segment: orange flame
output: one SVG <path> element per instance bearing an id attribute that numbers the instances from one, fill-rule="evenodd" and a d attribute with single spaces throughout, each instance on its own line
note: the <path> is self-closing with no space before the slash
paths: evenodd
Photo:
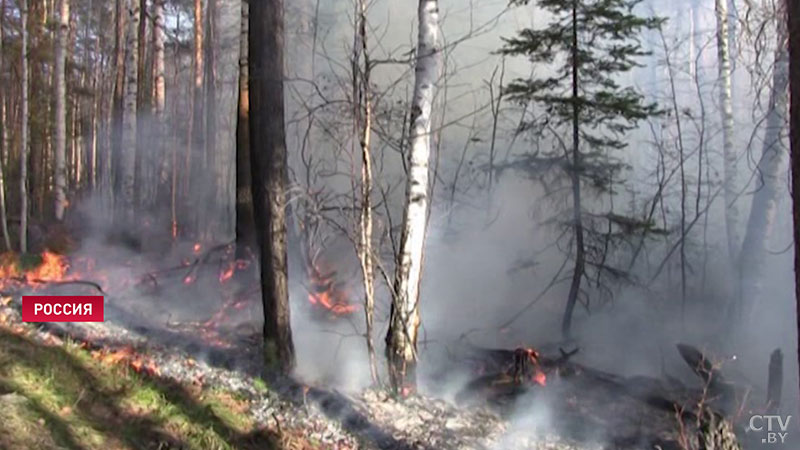
<path id="1" fill-rule="evenodd" d="M 61 281 L 65 279 L 69 266 L 65 257 L 49 251 L 46 251 L 41 254 L 42 262 L 34 268 L 23 272 L 20 268 L 18 259 L 16 255 L 12 253 L 7 253 L 0 256 L 0 287 L 16 282 L 24 282 L 33 283 L 37 281 Z"/>
<path id="2" fill-rule="evenodd" d="M 319 306 L 329 311 L 338 316 L 352 314 L 358 310 L 358 306 L 350 303 L 349 299 L 350 295 L 347 289 L 341 283 L 337 283 L 335 279 L 336 271 L 324 276 L 316 267 L 312 267 L 309 271 L 309 277 L 311 285 L 308 296 L 308 301 L 313 305 Z"/>

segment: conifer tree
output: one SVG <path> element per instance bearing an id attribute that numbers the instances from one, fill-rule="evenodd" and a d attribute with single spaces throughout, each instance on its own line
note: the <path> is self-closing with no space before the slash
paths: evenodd
<path id="1" fill-rule="evenodd" d="M 604 255 L 587 247 L 581 193 L 583 184 L 600 191 L 610 189 L 615 176 L 624 166 L 614 153 L 626 148 L 625 135 L 636 127 L 639 121 L 659 113 L 656 105 L 645 102 L 643 96 L 633 89 L 620 84 L 620 76 L 638 66 L 637 59 L 648 54 L 639 43 L 640 32 L 659 27 L 661 19 L 640 17 L 632 11 L 641 0 L 539 0 L 535 7 L 552 15 L 550 23 L 542 29 L 523 29 L 516 37 L 507 39 L 500 52 L 505 55 L 526 56 L 536 67 L 537 77 L 513 80 L 504 90 L 510 99 L 539 108 L 534 118 L 524 122 L 521 131 L 530 131 L 552 143 L 551 149 L 544 147 L 524 160 L 528 170 L 538 172 L 545 168 L 560 166 L 571 185 L 571 216 L 568 221 L 573 236 L 574 269 L 562 325 L 562 332 L 566 338 L 570 335 L 573 313 L 588 266 L 600 271 L 609 270 L 603 263 Z M 511 4 L 526 5 L 530 0 L 513 0 Z M 614 222 L 618 216 L 608 213 L 608 220 Z M 587 260 L 587 254 L 599 260 Z"/>

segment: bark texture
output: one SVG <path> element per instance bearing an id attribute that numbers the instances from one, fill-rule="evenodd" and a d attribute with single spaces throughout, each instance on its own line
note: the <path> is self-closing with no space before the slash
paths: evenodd
<path id="1" fill-rule="evenodd" d="M 386 339 L 386 350 L 390 383 L 395 392 L 404 394 L 416 388 L 417 338 L 420 322 L 419 299 L 429 202 L 429 163 L 431 151 L 432 110 L 441 57 L 438 0 L 420 0 L 418 8 L 418 37 L 414 92 L 411 108 L 410 148 L 408 152 L 408 172 L 401 240 L 397 257 L 393 299 L 390 315 L 390 324 Z"/>
<path id="2" fill-rule="evenodd" d="M 58 221 L 62 221 L 67 203 L 66 196 L 66 152 L 67 114 L 66 69 L 67 49 L 69 34 L 69 0 L 60 0 L 58 19 L 58 26 L 55 53 L 55 62 L 54 66 L 56 83 L 56 93 L 55 106 L 56 122 L 55 145 L 55 216 Z"/>
<path id="3" fill-rule="evenodd" d="M 121 192 L 119 215 L 120 224 L 133 225 L 135 217 L 135 193 L 137 140 L 138 86 L 138 35 L 140 16 L 139 0 L 128 0 L 128 23 L 126 39 L 125 78 L 125 85 L 123 103 L 120 164 Z"/>
<path id="4" fill-rule="evenodd" d="M 27 232 L 28 210 L 28 173 L 29 129 L 29 71 L 28 48 L 29 33 L 28 32 L 28 0 L 21 0 L 21 32 L 22 36 L 21 51 L 22 70 L 21 79 L 22 84 L 21 89 L 21 111 L 20 154 L 20 251 L 23 253 L 27 252 Z"/>
<path id="5" fill-rule="evenodd" d="M 730 53 L 728 0 L 715 0 L 715 11 L 717 26 L 716 32 L 718 63 L 718 78 L 720 86 L 719 108 L 721 116 L 724 171 L 725 226 L 729 257 L 734 261 L 737 257 L 737 252 L 739 248 L 737 194 L 737 155 L 733 145 L 734 123 L 732 104 L 732 81 Z"/>
<path id="6" fill-rule="evenodd" d="M 241 7 L 239 77 L 239 92 L 237 130 L 236 163 L 236 225 L 237 257 L 241 258 L 246 256 L 245 248 L 255 243 L 255 229 L 253 213 L 253 202 L 251 188 L 251 173 L 249 142 L 249 100 L 248 77 L 248 2 L 241 2 Z"/>
<path id="7" fill-rule="evenodd" d="M 252 183 L 255 221 L 260 250 L 260 261 L 262 296 L 264 315 L 264 345 L 265 367 L 288 372 L 294 367 L 295 359 L 291 328 L 287 278 L 286 202 L 287 168 L 287 157 L 284 115 L 284 6 L 282 0 L 266 0 L 250 4 L 249 46 L 250 140 L 251 147 Z"/>

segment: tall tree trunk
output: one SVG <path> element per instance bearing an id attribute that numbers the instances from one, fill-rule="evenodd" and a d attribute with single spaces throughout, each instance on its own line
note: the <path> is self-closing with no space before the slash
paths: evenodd
<path id="1" fill-rule="evenodd" d="M 126 49 L 125 74 L 125 92 L 123 110 L 121 145 L 121 162 L 122 192 L 120 214 L 121 224 L 128 226 L 134 225 L 135 217 L 136 182 L 135 169 L 137 146 L 137 126 L 138 58 L 138 29 L 140 18 L 139 0 L 128 0 L 128 27 Z"/>
<path id="2" fill-rule="evenodd" d="M 287 195 L 286 188 L 288 175 L 284 107 L 284 0 L 266 0 L 250 3 L 249 18 L 249 87 L 251 109 L 250 122 L 252 180 L 255 220 L 260 250 L 260 261 L 262 296 L 264 315 L 264 356 L 266 368 L 276 368 L 287 373 L 294 367 L 295 357 L 291 330 L 287 272 L 286 221 Z"/>
<path id="3" fill-rule="evenodd" d="M 371 100 L 371 77 L 372 63 L 368 52 L 367 33 L 367 0 L 359 0 L 357 8 L 357 37 L 356 42 L 360 43 L 355 50 L 357 69 L 353 74 L 358 92 L 358 100 L 355 110 L 355 119 L 359 127 L 361 156 L 361 192 L 360 229 L 358 253 L 362 274 L 364 293 L 365 323 L 366 327 L 365 331 L 371 378 L 373 383 L 379 382 L 374 344 L 373 327 L 374 318 L 375 280 L 373 262 L 373 222 L 371 197 L 373 180 L 371 146 L 372 107 Z"/>
<path id="4" fill-rule="evenodd" d="M 134 207 L 145 210 L 152 206 L 155 194 L 154 188 L 156 185 L 153 179 L 153 163 L 156 152 L 149 151 L 154 148 L 156 138 L 152 128 L 143 126 L 151 121 L 143 119 L 151 109 L 152 93 L 147 68 L 147 59 L 149 55 L 147 51 L 147 27 L 148 17 L 147 0 L 138 0 L 140 17 L 137 29 L 137 57 L 136 61 L 137 79 L 137 150 L 135 157 L 135 194 Z"/>
<path id="5" fill-rule="evenodd" d="M 206 62 L 213 67 L 213 76 L 209 81 L 213 86 L 213 129 L 213 135 L 209 135 L 209 173 L 214 188 L 208 210 L 211 228 L 211 237 L 216 241 L 229 242 L 235 239 L 236 211 L 236 146 L 237 140 L 236 127 L 238 95 L 240 44 L 241 0 L 214 0 L 215 12 L 211 21 L 213 41 L 209 43 L 213 50 L 213 62 L 211 58 Z"/>
<path id="6" fill-rule="evenodd" d="M 55 50 L 55 75 L 56 93 L 55 106 L 56 122 L 55 145 L 55 216 L 57 221 L 62 221 L 67 203 L 66 194 L 67 185 L 66 162 L 66 145 L 67 97 L 66 74 L 67 44 L 69 37 L 69 25 L 70 21 L 69 0 L 60 0 L 60 5 L 58 19 L 58 32 Z"/>
<path id="7" fill-rule="evenodd" d="M 28 0 L 20 0 L 21 28 L 22 39 L 21 48 L 22 81 L 21 92 L 21 115 L 20 162 L 20 251 L 23 253 L 27 252 L 27 232 L 28 210 L 28 165 L 29 115 L 28 92 L 29 85 L 28 34 Z"/>
<path id="8" fill-rule="evenodd" d="M 213 177 L 215 156 L 216 134 L 216 68 L 215 54 L 216 46 L 216 31 L 217 0 L 206 0 L 205 32 L 204 81 L 205 97 L 204 104 L 205 122 L 204 145 L 202 149 L 202 177 L 204 181 L 200 190 L 195 191 L 201 204 L 205 207 L 195 209 L 195 221 L 199 235 L 199 239 L 214 242 L 214 237 L 213 233 L 214 225 L 218 218 L 213 215 L 213 201 L 215 189 L 215 181 Z"/>
<path id="9" fill-rule="evenodd" d="M 584 231 L 582 221 L 581 192 L 581 182 L 580 177 L 581 163 L 579 122 L 580 118 L 579 103 L 579 73 L 578 44 L 577 1 L 573 0 L 572 13 L 572 135 L 572 165 L 570 172 L 572 187 L 573 213 L 573 224 L 575 239 L 576 253 L 573 274 L 565 310 L 562 320 L 562 335 L 566 338 L 570 338 L 572 319 L 580 290 L 580 285 L 585 269 Z"/>
<path id="10" fill-rule="evenodd" d="M 755 190 L 739 262 L 740 298 L 737 299 L 741 310 L 733 310 L 743 315 L 733 319 L 754 320 L 753 314 L 762 300 L 762 283 L 765 277 L 765 266 L 768 254 L 767 248 L 772 232 L 779 197 L 784 185 L 786 153 L 782 139 L 782 133 L 786 125 L 788 101 L 789 69 L 788 38 L 785 19 L 779 21 L 772 86 L 762 151 L 755 173 Z M 781 13 L 785 14 L 785 9 L 780 9 Z"/>
<path id="11" fill-rule="evenodd" d="M 8 96 L 7 82 L 4 70 L 4 42 L 3 38 L 4 28 L 5 6 L 5 0 L 0 0 L 0 87 L 0 124 L 0 225 L 6 250 L 11 251 L 11 243 L 8 228 L 5 185 L 6 181 L 4 171 L 4 167 L 8 152 L 10 152 L 8 136 L 8 118 L 6 106 L 6 100 Z"/>
<path id="12" fill-rule="evenodd" d="M 790 133 L 791 163 L 794 242 L 795 289 L 797 322 L 798 328 L 798 363 L 800 363 L 800 2 L 796 0 L 786 0 L 788 13 L 790 81 Z"/>
<path id="13" fill-rule="evenodd" d="M 419 303 L 423 258 L 429 203 L 429 167 L 431 148 L 432 109 L 439 72 L 441 56 L 438 0 L 420 0 L 418 8 L 419 25 L 414 93 L 411 108 L 410 148 L 408 155 L 408 174 L 406 186 L 405 204 L 399 253 L 397 257 L 393 299 L 390 314 L 390 323 L 386 338 L 386 350 L 390 383 L 396 394 L 406 394 L 416 387 L 417 339 L 420 322 Z"/>
<path id="14" fill-rule="evenodd" d="M 734 123 L 732 104 L 732 80 L 729 35 L 729 23 L 728 0 L 715 0 L 715 12 L 717 24 L 716 35 L 718 63 L 718 79 L 720 83 L 719 104 L 722 126 L 722 136 L 724 167 L 724 182 L 725 224 L 729 260 L 736 261 L 739 245 L 737 195 L 737 155 L 733 145 Z"/>
<path id="15" fill-rule="evenodd" d="M 115 9 L 115 32 L 114 69 L 115 73 L 111 120 L 111 132 L 110 173 L 113 184 L 112 188 L 114 203 L 116 205 L 122 200 L 122 178 L 121 174 L 123 106 L 125 85 L 125 48 L 126 24 L 125 20 L 127 13 L 126 2 L 129 0 L 116 0 Z"/>
<path id="16" fill-rule="evenodd" d="M 249 135 L 249 101 L 248 78 L 248 2 L 241 1 L 239 79 L 238 117 L 237 124 L 236 165 L 236 248 L 237 258 L 242 258 L 246 256 L 245 249 L 255 242 L 255 228 L 253 213 L 253 201 L 251 187 L 251 175 Z"/>
<path id="17" fill-rule="evenodd" d="M 169 148 L 173 147 L 172 152 L 174 152 L 174 146 L 167 146 L 168 134 L 166 128 L 165 110 L 166 106 L 165 53 L 164 6 L 164 0 L 154 0 L 152 9 L 153 23 L 153 78 L 154 82 L 153 97 L 153 108 L 155 123 L 155 136 L 154 143 L 155 153 L 158 157 L 159 166 L 158 177 L 158 189 L 159 207 L 167 204 L 167 195 L 170 191 L 170 159 L 168 153 Z"/>
<path id="18" fill-rule="evenodd" d="M 203 0 L 194 0 L 194 6 L 193 37 L 194 43 L 193 65 L 194 77 L 191 112 L 189 127 L 189 140 L 190 144 L 188 148 L 186 173 L 187 181 L 186 186 L 187 190 L 186 195 L 190 205 L 198 207 L 195 203 L 199 200 L 196 193 L 203 188 L 203 178 L 201 174 L 205 150 L 203 142 L 205 130 L 204 121 L 204 45 Z M 196 232 L 198 224 L 193 224 Z"/>

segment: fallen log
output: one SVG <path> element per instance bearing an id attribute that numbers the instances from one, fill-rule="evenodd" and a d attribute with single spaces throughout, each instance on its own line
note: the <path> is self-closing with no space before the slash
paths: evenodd
<path id="1" fill-rule="evenodd" d="M 703 396 L 701 400 L 706 401 L 726 417 L 732 417 L 742 410 L 743 403 L 748 396 L 750 389 L 737 386 L 726 379 L 721 372 L 723 360 L 714 361 L 697 348 L 687 344 L 677 344 L 678 350 L 684 360 L 698 377 L 703 381 Z"/>

